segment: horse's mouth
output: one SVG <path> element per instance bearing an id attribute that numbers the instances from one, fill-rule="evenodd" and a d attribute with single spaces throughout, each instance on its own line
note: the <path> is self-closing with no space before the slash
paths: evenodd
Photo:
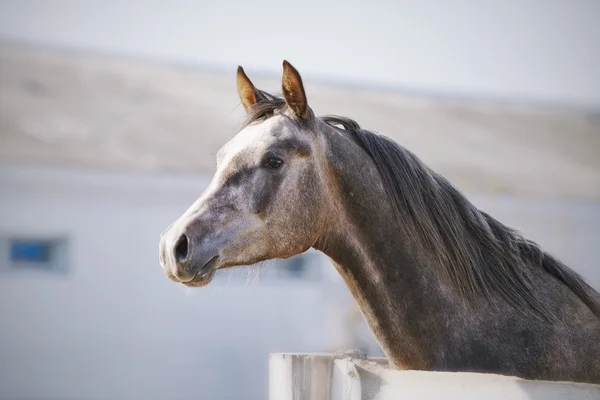
<path id="1" fill-rule="evenodd" d="M 212 259 L 201 268 L 199 269 L 191 280 L 184 282 L 180 282 L 184 285 L 190 287 L 199 287 L 204 286 L 211 282 L 215 275 L 217 270 L 218 256 L 214 256 Z"/>

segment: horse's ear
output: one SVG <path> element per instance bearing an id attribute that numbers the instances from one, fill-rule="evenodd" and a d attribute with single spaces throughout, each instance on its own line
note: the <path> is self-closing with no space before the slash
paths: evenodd
<path id="1" fill-rule="evenodd" d="M 250 107 L 251 107 L 258 102 L 260 98 L 260 94 L 248 77 L 241 66 L 238 66 L 237 73 L 237 86 L 238 94 L 240 98 L 241 102 L 247 112 Z"/>
<path id="2" fill-rule="evenodd" d="M 296 116 L 302 118 L 306 117 L 308 108 L 307 101 L 301 77 L 297 70 L 288 62 L 284 59 L 283 64 L 283 68 L 282 89 L 284 98 L 288 106 Z"/>

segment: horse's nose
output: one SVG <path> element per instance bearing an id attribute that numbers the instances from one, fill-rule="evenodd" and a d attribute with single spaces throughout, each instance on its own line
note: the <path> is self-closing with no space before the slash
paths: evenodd
<path id="1" fill-rule="evenodd" d="M 167 275 L 170 278 L 178 282 L 183 282 L 191 280 L 193 278 L 194 272 L 191 266 L 192 244 L 188 237 L 185 233 L 181 233 L 174 242 L 167 237 L 163 237 L 160 244 L 161 250 L 161 263 Z"/>
<path id="2" fill-rule="evenodd" d="M 186 234 L 181 234 L 175 243 L 173 251 L 174 256 L 175 260 L 178 264 L 182 264 L 188 261 L 189 255 L 191 252 L 190 246 L 190 242 Z"/>
<path id="3" fill-rule="evenodd" d="M 165 272 L 169 278 L 177 282 L 188 282 L 194 279 L 200 270 L 207 265 L 207 263 L 219 255 L 219 245 L 223 241 L 211 234 L 203 233 L 207 229 L 201 229 L 201 220 L 194 220 L 192 221 L 186 221 L 176 225 L 161 238 L 161 263 Z"/>

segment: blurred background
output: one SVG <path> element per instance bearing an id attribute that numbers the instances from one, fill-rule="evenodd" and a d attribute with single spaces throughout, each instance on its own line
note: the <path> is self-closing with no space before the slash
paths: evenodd
<path id="1" fill-rule="evenodd" d="M 355 118 L 363 127 L 385 134 L 415 152 L 427 164 L 450 179 L 481 209 L 519 230 L 579 272 L 595 289 L 600 289 L 600 11 L 599 1 L 491 0 L 330 2 L 313 0 L 289 3 L 276 1 L 1 0 L 0 5 L 0 399 L 208 399 L 267 399 L 269 352 L 329 352 L 355 347 L 377 357 L 382 353 L 329 260 L 314 250 L 288 260 L 221 273 L 209 287 L 191 290 L 167 280 L 158 262 L 158 235 L 202 193 L 212 176 L 216 151 L 237 132 L 244 115 L 235 88 L 235 68 L 240 64 L 261 89 L 279 92 L 282 60 L 287 58 L 303 75 L 309 103 L 318 115 L 333 113 Z"/>

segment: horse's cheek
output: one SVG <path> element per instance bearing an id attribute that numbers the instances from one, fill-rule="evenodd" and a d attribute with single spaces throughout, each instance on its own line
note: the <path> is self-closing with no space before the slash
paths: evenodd
<path id="1" fill-rule="evenodd" d="M 250 212 L 258 215 L 263 219 L 270 219 L 273 215 L 273 211 L 275 208 L 274 200 L 278 197 L 278 193 L 283 180 L 281 176 L 273 174 L 270 175 L 262 174 L 264 176 L 257 176 L 251 183 L 251 188 L 248 192 L 252 194 L 249 197 L 249 208 Z"/>

